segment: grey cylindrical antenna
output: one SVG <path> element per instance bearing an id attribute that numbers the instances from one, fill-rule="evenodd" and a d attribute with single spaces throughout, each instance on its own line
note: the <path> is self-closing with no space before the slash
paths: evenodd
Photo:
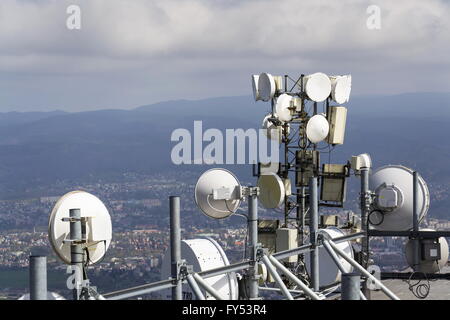
<path id="1" fill-rule="evenodd" d="M 83 250 L 81 244 L 82 234 L 81 213 L 80 209 L 69 209 L 70 223 L 70 229 L 71 251 L 71 262 L 72 270 L 75 275 L 75 286 L 73 290 L 73 300 L 80 300 L 81 288 L 81 282 L 83 278 Z"/>
<path id="2" fill-rule="evenodd" d="M 248 206 L 248 217 L 249 239 L 248 248 L 251 255 L 251 260 L 255 261 L 256 257 L 256 251 L 258 240 L 258 203 L 257 196 L 252 194 L 248 198 L 249 203 Z M 249 268 L 249 277 L 248 281 L 249 291 L 249 299 L 257 299 L 259 294 L 258 291 L 258 281 L 257 277 L 258 269 L 257 271 L 258 264 L 254 262 L 254 265 Z"/>
<path id="3" fill-rule="evenodd" d="M 310 253 L 310 265 L 312 285 L 314 291 L 319 292 L 319 248 L 317 245 L 318 223 L 319 216 L 318 209 L 318 200 L 317 181 L 317 177 L 311 177 L 309 181 L 310 197 L 310 241 L 313 246 L 313 248 Z"/>
<path id="4" fill-rule="evenodd" d="M 181 258 L 181 238 L 180 215 L 180 197 L 176 196 L 170 196 L 170 236 L 171 258 L 171 275 L 172 279 L 176 282 L 176 286 L 172 288 L 172 300 L 182 300 L 182 283 L 179 276 L 179 269 Z"/>
<path id="5" fill-rule="evenodd" d="M 418 172 L 414 170 L 413 175 L 413 231 L 418 233 L 419 229 L 419 185 Z M 413 268 L 415 272 L 419 266 L 420 262 L 420 240 L 416 237 L 413 241 L 413 251 L 414 249 L 413 258 Z"/>
<path id="6" fill-rule="evenodd" d="M 30 256 L 29 264 L 30 288 L 30 300 L 47 300 L 47 260 L 46 256 Z"/>
<path id="7" fill-rule="evenodd" d="M 341 296 L 342 300 L 360 300 L 360 275 L 356 273 L 344 273 L 346 274 L 342 274 L 342 282 L 341 284 L 342 292 Z"/>

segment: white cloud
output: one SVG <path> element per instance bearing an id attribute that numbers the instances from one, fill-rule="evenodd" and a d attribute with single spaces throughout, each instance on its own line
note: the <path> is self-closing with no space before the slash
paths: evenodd
<path id="1" fill-rule="evenodd" d="M 45 75 L 44 84 L 57 86 L 70 77 L 91 77 L 91 86 L 95 79 L 107 81 L 101 85 L 112 96 L 115 90 L 107 90 L 109 80 L 112 88 L 118 86 L 113 79 L 123 79 L 122 94 L 133 91 L 134 97 L 118 96 L 111 100 L 113 106 L 127 106 L 159 100 L 185 97 L 199 98 L 205 95 L 235 95 L 247 93 L 249 73 L 262 71 L 299 73 L 319 70 L 338 73 L 351 72 L 355 74 L 355 91 L 364 93 L 433 90 L 448 90 L 450 37 L 450 3 L 443 0 L 380 0 L 376 2 L 361 0 L 272 0 L 230 1 L 208 0 L 101 0 L 70 1 L 60 0 L 35 1 L 1 0 L 0 8 L 0 71 L 8 75 L 25 75 L 42 79 Z M 71 4 L 80 5 L 82 12 L 82 31 L 71 31 L 66 28 L 66 8 Z M 376 3 L 381 9 L 381 30 L 366 29 L 367 7 Z M 93 94 L 89 97 L 72 99 L 70 105 L 99 103 L 108 106 L 108 94 L 101 99 Z M 26 99 L 3 93 L 3 97 L 14 106 L 25 105 Z M 80 89 L 86 86 L 74 78 L 69 81 Z M 169 80 L 178 88 L 177 94 L 167 88 Z M 234 77 L 234 85 L 226 82 Z M 49 98 L 48 106 L 56 102 Z M 382 81 L 372 79 L 383 76 Z M 205 85 L 210 90 L 205 93 Z"/>

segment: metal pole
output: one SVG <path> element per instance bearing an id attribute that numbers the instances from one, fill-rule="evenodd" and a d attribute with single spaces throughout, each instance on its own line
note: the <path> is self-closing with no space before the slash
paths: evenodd
<path id="1" fill-rule="evenodd" d="M 339 258 L 332 248 L 330 247 L 329 243 L 324 241 L 323 244 L 328 253 L 339 269 L 341 273 L 342 276 L 347 273 Z M 359 290 L 359 293 L 361 300 L 367 300 L 365 296 L 361 290 Z"/>
<path id="2" fill-rule="evenodd" d="M 363 257 L 361 262 L 364 267 L 367 268 L 369 251 L 368 244 L 367 232 L 369 204 L 368 198 L 369 194 L 369 168 L 361 168 L 361 192 L 360 196 L 361 218 L 361 229 L 367 234 L 362 240 Z"/>
<path id="3" fill-rule="evenodd" d="M 198 300 L 205 300 L 205 298 L 201 290 L 195 280 L 191 274 L 188 274 L 186 278 L 190 286 L 194 292 Z"/>
<path id="4" fill-rule="evenodd" d="M 80 300 L 81 289 L 83 277 L 83 250 L 81 244 L 82 236 L 82 232 L 81 213 L 80 209 L 69 209 L 70 223 L 70 229 L 71 251 L 71 265 L 72 269 L 75 273 L 75 286 L 73 290 L 73 300 Z"/>
<path id="5" fill-rule="evenodd" d="M 346 273 L 342 274 L 342 282 L 341 284 L 342 292 L 341 296 L 342 300 L 360 300 L 360 275 L 356 273 Z"/>
<path id="6" fill-rule="evenodd" d="M 319 296 L 314 292 L 291 272 L 281 263 L 276 259 L 272 256 L 269 256 L 269 259 L 273 264 L 277 268 L 282 272 L 300 287 L 303 291 L 305 293 L 314 300 L 320 300 Z"/>
<path id="7" fill-rule="evenodd" d="M 361 258 L 360 262 L 363 267 L 366 268 L 368 267 L 370 253 L 369 252 L 368 224 L 368 217 L 370 208 L 369 197 L 369 168 L 365 167 L 360 169 L 361 175 L 361 192 L 360 196 L 361 218 L 361 228 L 365 235 L 362 239 L 361 244 Z M 363 282 L 362 291 L 369 300 L 370 298 L 370 292 L 367 287 L 367 280 Z"/>
<path id="8" fill-rule="evenodd" d="M 211 286 L 202 278 L 197 274 L 195 273 L 193 274 L 192 274 L 197 283 L 202 287 L 217 300 L 224 300 L 222 296 Z"/>
<path id="9" fill-rule="evenodd" d="M 179 268 L 181 260 L 181 238 L 180 215 L 180 197 L 176 196 L 170 196 L 170 236 L 171 258 L 171 276 L 173 280 L 175 285 L 172 289 L 172 300 L 182 300 L 182 282 L 179 276 Z"/>
<path id="10" fill-rule="evenodd" d="M 156 291 L 160 291 L 166 289 L 173 288 L 174 286 L 171 279 L 167 279 L 169 280 L 165 280 L 128 289 L 121 290 L 109 293 L 102 295 L 109 300 L 119 300 L 126 299 L 138 296 L 143 295 L 149 294 Z"/>
<path id="11" fill-rule="evenodd" d="M 312 251 L 310 253 L 310 265 L 312 285 L 314 291 L 319 292 L 319 249 L 317 241 L 319 213 L 318 212 L 318 202 L 317 181 L 317 177 L 311 177 L 309 181 L 310 197 L 310 241 L 313 247 Z"/>
<path id="12" fill-rule="evenodd" d="M 414 170 L 413 175 L 413 231 L 418 233 L 419 229 L 419 197 L 418 195 L 419 189 L 418 172 Z M 413 251 L 414 249 L 413 258 L 413 270 L 416 272 L 420 263 L 420 239 L 415 237 L 413 240 Z"/>
<path id="13" fill-rule="evenodd" d="M 30 288 L 30 300 L 47 300 L 47 260 L 45 256 L 30 256 L 29 265 L 29 274 L 30 278 L 29 282 Z"/>
<path id="14" fill-rule="evenodd" d="M 380 281 L 371 274 L 363 267 L 350 257 L 343 251 L 334 244 L 333 241 L 328 240 L 324 240 L 324 243 L 328 242 L 335 252 L 336 252 L 352 265 L 355 268 L 359 271 L 364 275 L 369 278 L 373 281 L 378 285 L 379 285 L 382 291 L 393 300 L 401 300 L 391 291 Z"/>
<path id="15" fill-rule="evenodd" d="M 256 255 L 258 240 L 258 213 L 257 208 L 258 204 L 256 195 L 249 195 L 248 217 L 249 239 L 248 247 L 248 251 L 250 254 L 250 260 L 254 263 L 248 270 L 248 277 L 249 295 L 249 299 L 258 299 L 259 294 L 258 289 L 258 281 L 257 276 L 258 272 L 257 268 Z"/>
<path id="16" fill-rule="evenodd" d="M 280 276 L 277 272 L 274 267 L 271 263 L 269 259 L 265 254 L 262 258 L 262 259 L 267 268 L 269 272 L 276 282 L 282 292 L 286 297 L 289 300 L 294 300 L 294 299 L 284 283 L 283 282 Z"/>

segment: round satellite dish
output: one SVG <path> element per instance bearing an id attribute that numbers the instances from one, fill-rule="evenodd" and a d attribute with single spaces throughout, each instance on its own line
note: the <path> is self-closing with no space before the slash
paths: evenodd
<path id="1" fill-rule="evenodd" d="M 181 253 L 182 259 L 185 259 L 188 265 L 193 265 L 193 272 L 199 272 L 230 265 L 229 261 L 225 253 L 219 244 L 214 240 L 210 238 L 204 239 L 183 240 L 181 243 Z M 204 279 L 211 286 L 226 300 L 238 300 L 238 286 L 236 274 L 231 272 Z M 163 259 L 161 271 L 161 279 L 165 280 L 171 277 L 171 267 L 170 250 L 168 250 Z M 197 298 L 187 283 L 182 286 L 183 296 L 183 300 L 193 300 Z M 166 290 L 163 294 L 166 299 L 171 299 L 171 290 Z M 204 297 L 209 300 L 216 299 L 203 290 Z"/>
<path id="2" fill-rule="evenodd" d="M 272 99 L 274 96 L 276 89 L 276 84 L 274 78 L 271 74 L 265 73 L 263 73 L 259 75 L 258 82 L 258 90 L 259 96 L 261 100 L 266 102 Z"/>
<path id="3" fill-rule="evenodd" d="M 257 185 L 260 190 L 258 198 L 264 207 L 268 209 L 273 209 L 279 207 L 282 203 L 284 199 L 286 193 L 285 188 L 283 181 L 277 174 L 273 173 L 267 173 L 260 175 Z"/>
<path id="4" fill-rule="evenodd" d="M 306 129 L 307 138 L 313 143 L 318 143 L 324 140 L 325 140 L 329 133 L 329 124 L 326 117 L 325 116 L 321 114 L 317 114 L 310 118 L 310 119 L 307 124 Z"/>
<path id="5" fill-rule="evenodd" d="M 417 270 L 418 272 L 429 273 L 437 273 L 445 267 L 448 261 L 449 255 L 449 246 L 447 241 L 443 236 L 437 239 L 439 244 L 441 257 L 437 260 L 420 260 Z M 412 240 L 408 240 L 405 249 L 405 253 L 408 264 L 411 267 L 413 267 L 414 261 L 414 246 Z M 433 239 L 421 239 L 421 245 L 433 244 L 436 241 Z M 437 250 L 431 251 L 434 249 L 430 249 L 430 253 L 438 254 Z M 430 229 L 421 229 L 421 231 L 434 231 L 436 230 Z"/>
<path id="6" fill-rule="evenodd" d="M 288 122 L 292 120 L 292 112 L 289 108 L 293 107 L 292 106 L 293 97 L 287 94 L 281 94 L 276 100 L 275 108 L 277 116 L 278 116 L 279 120 L 284 122 Z"/>
<path id="7" fill-rule="evenodd" d="M 63 221 L 64 218 L 69 218 L 69 209 L 80 209 L 81 218 L 85 218 L 86 228 L 86 238 L 82 246 L 85 254 L 85 260 L 89 264 L 94 264 L 102 259 L 106 252 L 110 244 L 112 237 L 112 227 L 110 215 L 105 205 L 98 198 L 91 194 L 83 191 L 74 191 L 66 194 L 59 199 L 55 205 L 50 215 L 48 233 L 50 242 L 55 252 L 62 261 L 67 264 L 71 264 L 70 243 L 64 240 L 70 240 L 70 222 Z"/>
<path id="8" fill-rule="evenodd" d="M 375 191 L 375 199 L 374 203 L 375 209 L 383 214 L 383 219 L 378 219 L 381 223 L 370 226 L 376 230 L 387 231 L 406 231 L 412 229 L 413 225 L 412 217 L 413 209 L 413 170 L 403 166 L 397 165 L 388 165 L 375 170 L 370 177 L 370 190 Z M 426 216 L 429 207 L 430 197 L 428 188 L 424 180 L 419 175 L 419 188 L 418 192 L 419 212 L 419 219 L 421 220 Z"/>
<path id="9" fill-rule="evenodd" d="M 310 100 L 317 102 L 321 102 L 326 100 L 330 96 L 331 90 L 331 83 L 330 79 L 326 74 L 322 73 L 315 73 L 304 78 L 304 88 L 307 95 Z"/>
<path id="10" fill-rule="evenodd" d="M 319 247 L 319 278 L 320 286 L 330 286 L 340 281 L 341 279 L 341 273 L 340 271 L 327 251 L 324 247 Z M 331 239 L 340 237 L 345 236 L 345 233 L 341 230 L 335 227 L 329 227 L 322 230 L 329 235 Z M 335 244 L 342 250 L 349 256 L 353 258 L 353 251 L 351 243 L 349 241 L 346 241 Z M 353 268 L 345 259 L 338 255 L 340 261 L 347 273 L 352 272 Z M 310 268 L 310 256 L 307 252 L 305 255 L 305 261 L 306 267 L 309 272 Z M 336 290 L 339 286 L 330 287 L 330 291 Z"/>
<path id="11" fill-rule="evenodd" d="M 330 77 L 332 89 L 331 91 L 332 99 L 339 104 L 342 104 L 348 102 L 350 97 L 351 89 L 351 82 L 352 80 L 351 75 L 346 75 L 342 76 L 334 76 Z"/>
<path id="12" fill-rule="evenodd" d="M 236 212 L 240 205 L 241 199 L 241 186 L 234 174 L 227 170 L 218 168 L 220 169 L 211 169 L 203 173 L 198 180 L 195 189 L 195 201 L 200 210 L 208 216 L 217 219 L 225 218 Z"/>

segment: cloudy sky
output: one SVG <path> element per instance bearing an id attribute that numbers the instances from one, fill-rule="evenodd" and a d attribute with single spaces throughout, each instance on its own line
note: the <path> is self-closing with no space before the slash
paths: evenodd
<path id="1" fill-rule="evenodd" d="M 353 94 L 389 94 L 426 91 L 450 91 L 450 1 L 446 0 L 338 0 L 89 0 L 0 0 L 0 112 L 60 109 L 70 111 L 88 110 L 104 108 L 129 108 L 160 101 L 179 99 L 201 99 L 205 97 L 251 95 L 250 75 L 265 72 L 281 75 L 287 73 L 293 76 L 321 71 L 330 74 L 353 74 Z M 81 8 L 81 30 L 67 29 L 67 8 L 74 4 Z M 381 29 L 368 29 L 367 24 L 374 11 L 366 12 L 370 4 L 380 7 Z"/>

